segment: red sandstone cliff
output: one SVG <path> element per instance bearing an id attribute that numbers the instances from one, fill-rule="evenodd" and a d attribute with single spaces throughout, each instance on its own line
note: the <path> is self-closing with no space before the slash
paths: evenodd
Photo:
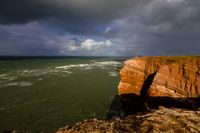
<path id="1" fill-rule="evenodd" d="M 122 70 L 121 68 L 120 75 L 121 79 L 118 87 L 118 91 L 120 95 L 125 94 L 129 94 L 131 93 L 139 95 L 141 94 L 141 90 L 145 82 L 151 74 L 154 74 L 152 81 L 152 82 L 149 87 L 147 92 L 149 96 L 156 96 L 156 97 L 160 96 L 175 97 L 180 98 L 199 97 L 200 95 L 200 58 L 198 57 L 143 57 L 138 57 L 127 60 L 124 64 L 124 66 Z"/>

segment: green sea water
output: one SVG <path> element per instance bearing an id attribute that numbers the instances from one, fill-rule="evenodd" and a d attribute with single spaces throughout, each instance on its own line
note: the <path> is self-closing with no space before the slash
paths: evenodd
<path id="1" fill-rule="evenodd" d="M 17 130 L 22 132 L 37 133 L 41 132 L 48 133 L 55 132 L 57 129 L 66 125 L 74 123 L 84 119 L 95 118 L 105 119 L 110 105 L 117 91 L 117 86 L 119 81 L 119 77 L 116 68 L 122 66 L 122 60 L 117 58 L 64 58 L 60 59 L 36 59 L 0 60 L 0 132 L 11 130 Z"/>

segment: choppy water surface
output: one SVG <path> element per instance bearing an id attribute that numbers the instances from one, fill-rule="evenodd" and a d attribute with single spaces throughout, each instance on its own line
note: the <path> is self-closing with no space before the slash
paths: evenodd
<path id="1" fill-rule="evenodd" d="M 18 60 L 0 61 L 0 132 L 12 129 L 23 131 L 27 131 L 31 133 L 43 132 L 47 133 L 54 132 L 60 127 L 85 119 L 94 117 L 104 119 L 114 96 L 117 92 L 118 78 L 118 73 L 115 68 L 122 66 L 122 61 L 118 59 L 98 58 L 68 58 L 66 59 L 30 59 Z"/>

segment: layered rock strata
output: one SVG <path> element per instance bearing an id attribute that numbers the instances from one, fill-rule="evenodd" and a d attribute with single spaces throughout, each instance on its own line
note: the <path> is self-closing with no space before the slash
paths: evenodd
<path id="1" fill-rule="evenodd" d="M 132 94 L 141 95 L 142 93 L 146 93 L 146 95 L 154 97 L 166 97 L 183 98 L 200 97 L 200 58 L 196 57 L 190 58 L 192 57 L 136 57 L 125 61 L 124 66 L 120 72 L 120 82 L 118 88 L 119 95 L 126 94 Z"/>

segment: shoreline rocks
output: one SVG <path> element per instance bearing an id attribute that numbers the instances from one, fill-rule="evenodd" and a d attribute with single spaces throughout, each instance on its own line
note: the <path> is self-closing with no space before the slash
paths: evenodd
<path id="1" fill-rule="evenodd" d="M 174 133 L 172 132 L 196 133 L 200 132 L 200 111 L 192 111 L 183 109 L 169 108 L 161 107 L 157 110 L 154 110 L 150 112 L 146 113 L 138 113 L 133 115 L 129 115 L 129 116 L 122 119 L 115 119 L 107 121 L 108 120 L 98 120 L 96 119 L 86 120 L 82 122 L 75 124 L 75 125 L 62 128 L 61 128 L 55 133 L 126 133 L 147 132 L 151 133 L 158 132 L 169 132 Z"/>

